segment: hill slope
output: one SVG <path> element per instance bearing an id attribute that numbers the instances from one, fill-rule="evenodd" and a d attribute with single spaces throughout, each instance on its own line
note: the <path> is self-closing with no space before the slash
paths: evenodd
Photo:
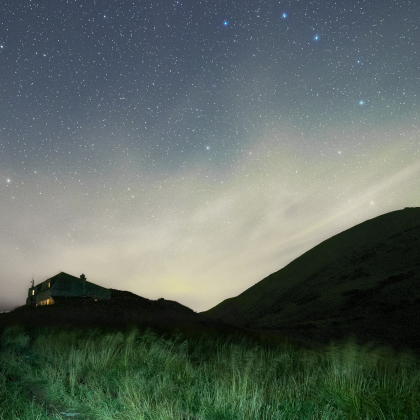
<path id="1" fill-rule="evenodd" d="M 340 341 L 354 335 L 360 343 L 372 343 L 391 346 L 396 349 L 409 348 L 420 352 L 420 208 L 407 208 L 385 214 L 357 225 L 332 237 L 313 248 L 280 270 L 267 277 L 234 298 L 227 299 L 208 311 L 198 313 L 208 319 L 219 320 L 233 326 L 294 338 L 304 342 L 308 340 L 328 345 L 332 339 Z"/>
<path id="2" fill-rule="evenodd" d="M 155 301 L 147 299 L 130 292 L 111 289 L 111 300 L 95 301 L 89 298 L 72 298 L 57 300 L 57 304 L 46 306 L 39 306 L 35 308 L 24 305 L 19 307 L 8 313 L 0 314 L 0 336 L 6 326 L 15 325 L 21 325 L 29 329 L 41 327 L 68 327 L 86 328 L 97 327 L 122 329 L 130 325 L 136 325 L 142 328 L 152 327 L 169 331 L 176 329 L 187 331 L 215 331 L 227 334 L 238 332 L 242 334 L 242 330 L 227 326 L 222 321 L 205 319 L 189 308 L 177 302 L 163 299 Z"/>

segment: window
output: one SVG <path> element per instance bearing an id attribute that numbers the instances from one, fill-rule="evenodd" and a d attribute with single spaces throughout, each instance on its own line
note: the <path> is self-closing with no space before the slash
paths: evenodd
<path id="1" fill-rule="evenodd" d="M 49 281 L 48 286 L 50 289 L 50 283 Z"/>
<path id="2" fill-rule="evenodd" d="M 34 295 L 35 291 L 36 290 L 32 290 L 32 295 Z"/>

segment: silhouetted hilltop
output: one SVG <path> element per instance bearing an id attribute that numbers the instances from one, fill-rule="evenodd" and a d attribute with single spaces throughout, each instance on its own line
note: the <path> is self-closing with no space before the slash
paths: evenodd
<path id="1" fill-rule="evenodd" d="M 74 327 L 86 329 L 96 327 L 122 329 L 132 324 L 141 327 L 151 327 L 168 330 L 178 329 L 186 331 L 216 331 L 228 334 L 242 330 L 225 325 L 222 321 L 205 320 L 191 309 L 175 301 L 160 299 L 155 301 L 144 298 L 128 291 L 122 291 L 111 288 L 111 300 L 95 300 L 91 298 L 56 298 L 56 304 L 33 307 L 24 305 L 19 307 L 8 313 L 0 314 L 0 334 L 7 325 L 22 325 L 28 329 L 42 327 Z"/>
<path id="2" fill-rule="evenodd" d="M 310 250 L 281 269 L 257 283 L 236 297 L 225 300 L 210 310 L 199 313 L 208 319 L 220 320 L 230 325 L 256 331 L 262 331 L 280 336 L 288 336 L 304 342 L 308 340 L 326 344 L 333 339 L 339 341 L 353 335 L 362 343 L 370 342 L 400 348 L 410 348 L 420 351 L 420 208 L 415 207 L 391 212 L 366 221 L 334 236 Z"/>

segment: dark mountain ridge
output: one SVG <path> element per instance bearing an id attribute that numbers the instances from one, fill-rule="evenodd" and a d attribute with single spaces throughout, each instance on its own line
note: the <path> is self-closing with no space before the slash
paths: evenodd
<path id="1" fill-rule="evenodd" d="M 213 320 L 220 320 L 233 326 L 280 336 L 286 336 L 302 341 L 309 340 L 328 345 L 332 340 L 341 341 L 353 336 L 361 343 L 372 343 L 400 349 L 407 348 L 420 351 L 420 237 L 420 208 L 407 208 L 388 213 L 366 221 L 340 233 L 324 241 L 287 265 L 254 285 L 236 297 L 225 300 L 213 308 L 199 314 Z"/>

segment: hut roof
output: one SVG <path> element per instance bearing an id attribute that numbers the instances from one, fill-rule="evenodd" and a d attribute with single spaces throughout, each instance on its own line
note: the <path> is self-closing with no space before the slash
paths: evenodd
<path id="1" fill-rule="evenodd" d="M 63 272 L 60 272 L 60 273 L 46 280 L 65 280 L 63 281 L 70 280 L 80 280 L 80 278 L 78 277 L 73 276 Z"/>

